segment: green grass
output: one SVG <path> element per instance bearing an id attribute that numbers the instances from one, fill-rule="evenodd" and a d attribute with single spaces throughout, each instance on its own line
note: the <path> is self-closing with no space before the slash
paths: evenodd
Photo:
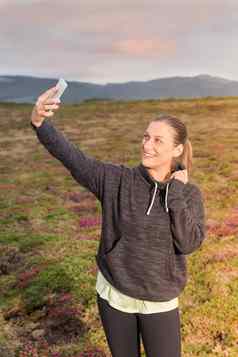
<path id="1" fill-rule="evenodd" d="M 45 269 L 40 272 L 22 292 L 22 297 L 25 309 L 27 313 L 29 313 L 40 307 L 44 305 L 45 299 L 48 293 L 49 294 L 60 292 L 67 292 L 71 291 L 72 283 L 70 278 L 63 268 L 60 263 L 54 263 L 56 264 L 50 265 Z"/>

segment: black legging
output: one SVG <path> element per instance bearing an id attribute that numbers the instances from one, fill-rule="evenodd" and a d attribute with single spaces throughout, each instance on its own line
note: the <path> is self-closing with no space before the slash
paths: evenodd
<path id="1" fill-rule="evenodd" d="M 179 307 L 169 311 L 149 314 L 135 313 L 127 313 L 114 308 L 104 299 L 97 293 L 97 302 L 99 313 L 108 344 L 113 357 L 141 357 L 140 344 L 140 333 L 141 333 L 144 349 L 147 357 L 181 357 L 181 344 Z"/>

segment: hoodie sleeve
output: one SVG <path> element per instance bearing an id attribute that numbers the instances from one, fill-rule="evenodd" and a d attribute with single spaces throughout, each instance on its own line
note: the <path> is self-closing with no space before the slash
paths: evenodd
<path id="1" fill-rule="evenodd" d="M 191 189 L 189 193 L 185 194 L 185 184 L 181 181 L 177 179 L 173 179 L 170 185 L 168 196 L 168 206 L 170 210 L 171 226 L 174 244 L 179 251 L 183 254 L 190 254 L 199 248 L 206 236 L 205 213 L 202 193 L 197 185 L 191 184 Z"/>
<path id="2" fill-rule="evenodd" d="M 106 163 L 91 157 L 87 155 L 74 145 L 68 141 L 66 137 L 54 127 L 50 120 L 47 117 L 43 122 L 40 127 L 36 127 L 31 123 L 32 128 L 34 129 L 39 140 L 49 152 L 51 154 L 57 159 L 68 169 L 75 180 L 94 194 L 100 201 L 103 199 L 105 174 L 118 177 L 120 172 L 120 166 L 112 163 Z"/>

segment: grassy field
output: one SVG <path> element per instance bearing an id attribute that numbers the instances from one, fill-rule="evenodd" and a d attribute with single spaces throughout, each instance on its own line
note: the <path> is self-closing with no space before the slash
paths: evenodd
<path id="1" fill-rule="evenodd" d="M 50 155 L 38 140 L 30 124 L 31 105 L 22 104 L 2 103 L 0 107 L 0 323 L 0 357 L 100 357 L 111 356 L 97 311 L 95 286 L 97 269 L 95 258 L 99 242 L 101 223 L 101 207 L 94 195 L 76 182 L 62 164 Z M 140 162 L 140 146 L 144 129 L 157 114 L 166 113 L 176 115 L 187 124 L 194 155 L 193 168 L 190 180 L 198 184 L 204 194 L 208 235 L 201 248 L 187 257 L 189 282 L 179 299 L 181 317 L 182 357 L 238 357 L 238 189 L 238 97 L 181 100 L 111 101 L 89 101 L 76 105 L 62 105 L 56 115 L 51 119 L 57 128 L 86 153 L 100 160 L 134 166 Z"/>

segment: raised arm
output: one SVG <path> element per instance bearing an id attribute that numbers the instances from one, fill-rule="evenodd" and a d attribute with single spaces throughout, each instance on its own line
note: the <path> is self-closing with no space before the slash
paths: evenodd
<path id="1" fill-rule="evenodd" d="M 181 254 L 190 254 L 199 248 L 206 236 L 205 213 L 202 194 L 198 186 L 192 184 L 189 190 L 185 189 L 184 183 L 179 180 L 173 179 L 168 192 L 168 205 L 170 210 L 171 226 L 174 244 Z"/>
<path id="2" fill-rule="evenodd" d="M 78 183 L 90 190 L 101 201 L 103 198 L 105 175 L 109 176 L 111 175 L 118 179 L 121 168 L 120 165 L 109 163 L 105 163 L 101 161 L 84 154 L 81 150 L 71 143 L 69 141 L 61 132 L 56 129 L 48 118 L 45 119 L 43 116 L 50 116 L 54 115 L 53 110 L 58 108 L 53 104 L 54 100 L 48 95 L 54 93 L 53 89 L 44 93 L 39 98 L 32 112 L 31 125 L 35 131 L 39 140 L 49 152 L 67 168 Z M 52 114 L 47 113 L 44 108 L 50 110 Z"/>

